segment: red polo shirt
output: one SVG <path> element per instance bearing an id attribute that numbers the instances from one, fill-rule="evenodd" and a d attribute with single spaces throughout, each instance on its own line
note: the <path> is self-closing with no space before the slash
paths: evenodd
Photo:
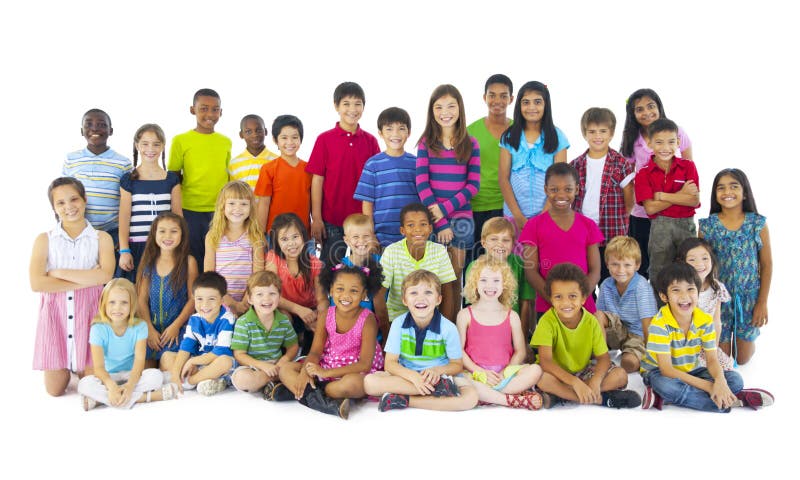
<path id="1" fill-rule="evenodd" d="M 666 172 L 655 163 L 653 154 L 650 160 L 637 174 L 635 178 L 635 196 L 638 204 L 643 205 L 645 200 L 651 200 L 655 198 L 656 192 L 677 193 L 688 180 L 693 180 L 699 189 L 699 180 L 696 168 L 692 161 L 674 157 L 671 163 L 669 171 Z M 676 218 L 690 218 L 694 216 L 696 208 L 679 205 L 672 205 L 654 215 L 649 215 L 650 219 L 660 216 Z"/>
<path id="2" fill-rule="evenodd" d="M 324 221 L 333 225 L 342 226 L 344 220 L 348 215 L 361 212 L 361 201 L 354 200 L 353 196 L 364 166 L 367 160 L 380 151 L 376 138 L 358 127 L 356 133 L 351 133 L 341 128 L 338 122 L 334 128 L 318 136 L 306 167 L 306 172 L 324 177 L 322 207 L 322 216 Z"/>

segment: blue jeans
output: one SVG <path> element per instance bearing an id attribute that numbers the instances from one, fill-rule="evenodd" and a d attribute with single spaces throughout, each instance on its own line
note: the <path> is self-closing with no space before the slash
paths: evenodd
<path id="1" fill-rule="evenodd" d="M 646 373 L 643 378 L 645 384 L 651 386 L 655 392 L 663 398 L 664 402 L 697 410 L 713 412 L 727 413 L 730 409 L 718 409 L 708 393 L 685 383 L 679 379 L 664 377 L 657 368 Z M 724 375 L 730 391 L 735 394 L 743 389 L 743 381 L 740 375 L 734 371 L 725 371 Z M 714 381 L 706 367 L 701 367 L 689 372 L 690 375 L 710 381 Z"/>
<path id="2" fill-rule="evenodd" d="M 343 238 L 344 234 L 343 227 L 325 222 L 326 237 L 322 244 L 320 258 L 326 266 L 330 267 L 338 264 L 345 255 L 347 248 Z"/>

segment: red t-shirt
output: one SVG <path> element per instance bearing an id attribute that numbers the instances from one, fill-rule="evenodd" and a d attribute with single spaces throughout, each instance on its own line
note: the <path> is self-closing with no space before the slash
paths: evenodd
<path id="1" fill-rule="evenodd" d="M 635 178 L 635 196 L 638 204 L 643 205 L 645 200 L 651 200 L 655 198 L 656 192 L 677 193 L 688 180 L 693 180 L 699 189 L 698 173 L 695 165 L 692 161 L 673 157 L 668 173 L 659 167 L 652 158 L 637 174 Z M 648 215 L 651 219 L 660 216 L 676 218 L 690 218 L 694 216 L 697 207 L 691 207 L 679 205 L 673 205 L 653 215 Z"/>

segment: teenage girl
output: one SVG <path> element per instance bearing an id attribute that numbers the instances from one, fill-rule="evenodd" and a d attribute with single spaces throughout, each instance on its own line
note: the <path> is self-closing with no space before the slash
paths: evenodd
<path id="1" fill-rule="evenodd" d="M 652 89 L 639 89 L 631 94 L 626 103 L 626 116 L 620 153 L 628 160 L 635 163 L 635 170 L 637 174 L 649 161 L 654 151 L 646 144 L 649 140 L 647 129 L 655 120 L 666 117 L 661 99 Z M 648 279 L 649 257 L 648 245 L 650 230 L 650 220 L 642 205 L 634 203 L 629 225 L 629 235 L 637 240 L 641 249 L 642 259 L 638 272 Z M 691 142 L 687 134 L 679 126 L 678 133 L 679 151 L 675 153 L 679 158 L 693 160 Z"/>
<path id="2" fill-rule="evenodd" d="M 138 129 L 134 135 L 133 156 L 134 170 L 122 176 L 120 183 L 119 238 L 120 255 L 117 275 L 133 281 L 143 253 L 151 224 L 160 211 L 170 211 L 182 216 L 180 179 L 175 172 L 168 172 L 165 168 L 165 134 L 157 124 L 145 124 Z M 142 162 L 137 166 L 140 155 Z"/>
<path id="3" fill-rule="evenodd" d="M 433 91 L 428 104 L 426 125 L 418 143 L 416 179 L 417 188 L 420 199 L 433 215 L 436 238 L 438 242 L 448 247 L 448 253 L 457 278 L 455 282 L 451 282 L 452 294 L 446 297 L 448 305 L 442 305 L 442 313 L 448 318 L 454 318 L 460 307 L 461 293 L 461 280 L 465 263 L 466 251 L 474 246 L 474 225 L 470 200 L 478 191 L 480 184 L 480 165 L 479 146 L 476 140 L 467 133 L 463 98 L 453 85 L 440 85 Z"/>
<path id="4" fill-rule="evenodd" d="M 255 199 L 252 191 L 247 183 L 238 180 L 227 183 L 218 196 L 214 214 L 205 239 L 205 248 L 204 271 L 215 271 L 224 277 L 227 283 L 228 292 L 222 301 L 238 316 L 248 310 L 249 305 L 244 296 L 247 280 L 252 273 L 264 270 L 264 240 L 257 221 Z"/>
<path id="5" fill-rule="evenodd" d="M 40 310 L 35 343 L 33 369 L 44 371 L 45 388 L 50 395 L 59 396 L 65 393 L 72 371 L 82 376 L 85 370 L 91 370 L 91 353 L 89 349 L 89 335 L 90 323 L 97 310 L 103 284 L 111 280 L 115 268 L 114 247 L 111 237 L 105 232 L 95 230 L 85 218 L 86 196 L 82 183 L 73 177 L 61 177 L 54 180 L 48 188 L 48 198 L 59 222 L 53 229 L 38 236 L 35 241 L 30 262 L 29 274 L 32 291 L 41 292 Z"/>
<path id="6" fill-rule="evenodd" d="M 719 278 L 729 290 L 732 301 L 722 305 L 721 315 L 722 329 L 720 344 L 722 350 L 733 356 L 740 365 L 748 362 L 755 352 L 755 341 L 760 332 L 760 328 L 768 322 L 767 304 L 772 274 L 772 257 L 766 218 L 758 213 L 752 190 L 747 176 L 739 169 L 731 168 L 720 171 L 714 179 L 710 205 L 710 217 L 699 221 L 699 235 L 707 240 L 712 246 L 720 264 Z"/>
<path id="7" fill-rule="evenodd" d="M 484 255 L 474 262 L 466 279 L 465 296 L 471 305 L 460 311 L 456 321 L 464 354 L 462 358 L 465 369 L 470 372 L 481 402 L 537 410 L 542 407 L 542 396 L 532 390 L 543 374 L 540 366 L 523 364 L 527 351 L 519 315 L 511 309 L 516 297 L 517 282 L 508 264 Z"/>

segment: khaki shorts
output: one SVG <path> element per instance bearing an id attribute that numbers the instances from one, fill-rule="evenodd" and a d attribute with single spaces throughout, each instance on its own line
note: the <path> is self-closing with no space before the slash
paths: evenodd
<path id="1" fill-rule="evenodd" d="M 640 362 L 645 354 L 645 345 L 643 337 L 630 333 L 627 327 L 621 320 L 617 314 L 603 311 L 608 320 L 608 327 L 605 328 L 607 345 L 610 350 L 614 350 L 618 349 L 625 353 L 632 353 Z"/>

